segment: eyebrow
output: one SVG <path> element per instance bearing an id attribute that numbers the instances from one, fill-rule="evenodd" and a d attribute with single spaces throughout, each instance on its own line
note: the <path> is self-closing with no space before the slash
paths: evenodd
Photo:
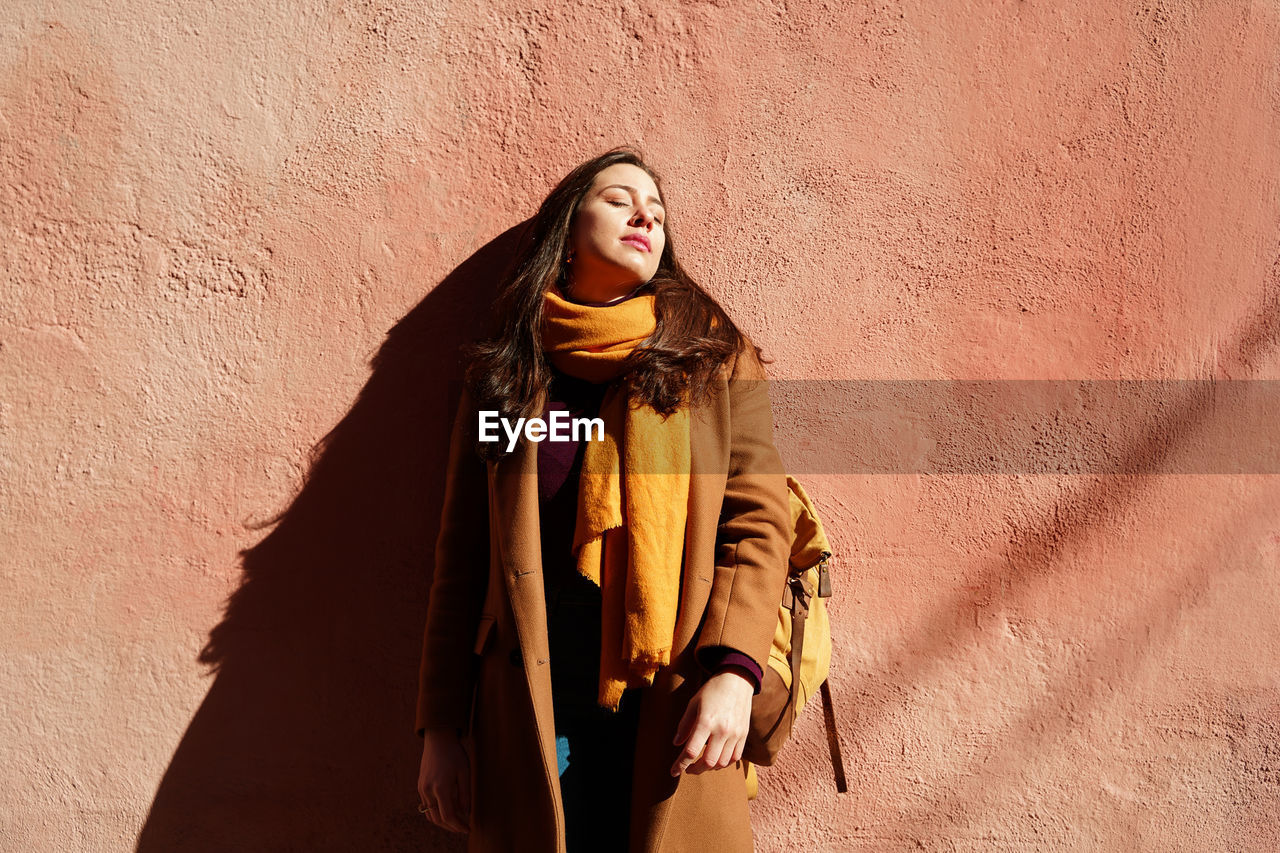
<path id="1" fill-rule="evenodd" d="M 638 193 L 637 189 L 631 186 L 623 184 L 612 184 L 601 189 L 601 192 L 613 188 L 619 188 Z M 661 200 L 653 196 L 649 196 L 647 201 L 651 203 L 656 203 L 657 205 L 665 210 L 665 206 L 662 204 Z"/>

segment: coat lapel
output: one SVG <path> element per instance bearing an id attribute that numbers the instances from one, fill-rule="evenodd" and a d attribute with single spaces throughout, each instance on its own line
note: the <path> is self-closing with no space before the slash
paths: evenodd
<path id="1" fill-rule="evenodd" d="M 698 557 L 715 554 L 716 536 L 729 463 L 727 442 L 716 424 L 716 417 L 728 415 L 712 405 L 695 407 L 692 411 L 690 435 L 692 460 L 685 535 L 684 562 L 679 613 L 672 652 L 677 655 L 692 642 L 711 591 L 714 563 Z"/>
<path id="2" fill-rule="evenodd" d="M 494 531 L 501 562 L 500 570 L 503 576 L 514 620 L 523 666 L 529 685 L 544 772 L 552 789 L 558 824 L 563 827 L 558 782 L 549 659 L 549 640 L 542 567 L 536 442 L 521 441 L 508 457 L 489 464 L 493 505 L 490 516 L 499 521 Z M 546 389 L 539 393 L 534 412 L 545 409 Z"/>

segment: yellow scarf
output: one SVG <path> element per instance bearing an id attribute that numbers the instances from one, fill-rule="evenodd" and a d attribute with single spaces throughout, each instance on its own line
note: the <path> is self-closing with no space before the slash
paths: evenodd
<path id="1" fill-rule="evenodd" d="M 602 630 L 598 704 L 616 711 L 625 688 L 651 684 L 658 668 L 670 662 L 679 596 L 690 470 L 689 411 L 684 405 L 665 419 L 648 405 L 629 405 L 623 382 L 615 382 L 603 395 L 599 415 L 604 423 L 604 439 L 586 442 L 578 491 L 574 540 L 577 570 L 600 588 L 602 599 Z M 563 298 L 552 288 L 545 293 L 542 344 L 550 362 L 564 373 L 593 382 L 609 382 L 618 376 L 622 361 L 655 330 L 654 295 L 647 294 L 606 306 L 579 305 Z"/>

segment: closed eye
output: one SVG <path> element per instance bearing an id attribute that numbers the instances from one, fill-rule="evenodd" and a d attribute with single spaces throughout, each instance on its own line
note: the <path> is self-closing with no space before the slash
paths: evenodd
<path id="1" fill-rule="evenodd" d="M 629 206 L 630 203 L 618 200 L 608 200 L 607 203 L 616 206 Z M 659 216 L 655 216 L 655 220 L 660 226 L 663 222 L 663 217 Z"/>

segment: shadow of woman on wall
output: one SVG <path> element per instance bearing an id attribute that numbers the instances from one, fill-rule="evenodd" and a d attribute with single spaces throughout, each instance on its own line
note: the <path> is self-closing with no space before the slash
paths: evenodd
<path id="1" fill-rule="evenodd" d="M 418 668 L 433 546 L 438 529 L 450 427 L 461 386 L 460 345 L 484 333 L 497 284 L 523 233 L 526 222 L 497 237 L 459 267 L 392 328 L 372 362 L 372 374 L 348 414 L 314 447 L 304 486 L 260 543 L 241 552 L 244 576 L 198 658 L 217 674 L 165 772 L 138 840 L 137 851 L 370 850 L 461 850 L 465 839 L 436 828 L 417 812 L 416 778 L 422 743 L 413 730 Z"/>

